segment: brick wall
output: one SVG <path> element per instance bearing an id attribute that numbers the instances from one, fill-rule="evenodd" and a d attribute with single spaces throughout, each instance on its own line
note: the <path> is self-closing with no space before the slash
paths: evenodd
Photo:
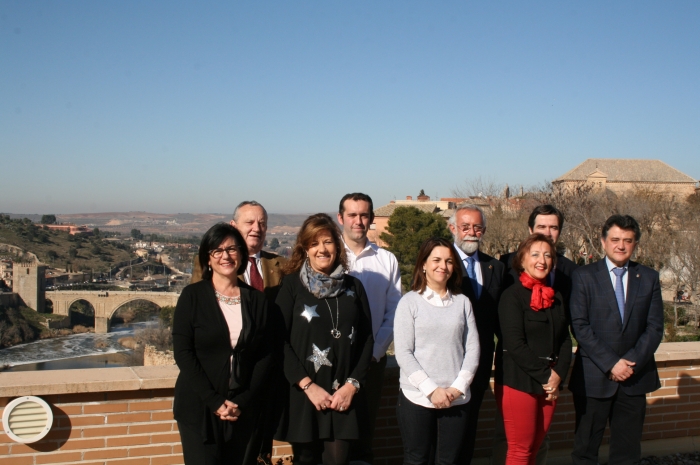
<path id="1" fill-rule="evenodd" d="M 4 432 L 0 432 L 0 465 L 73 463 L 113 465 L 122 464 L 147 465 L 183 463 L 177 426 L 172 417 L 173 386 L 177 375 L 177 367 L 137 367 L 131 368 L 4 373 L 0 373 L 0 414 L 9 401 L 20 395 L 39 395 L 51 405 L 54 413 L 54 427 L 43 441 L 28 445 L 13 443 Z M 656 354 L 663 387 L 647 397 L 648 406 L 643 439 L 643 450 L 647 454 L 679 452 L 683 449 L 700 450 L 700 343 L 663 344 Z M 386 369 L 384 393 L 378 419 L 374 446 L 378 465 L 400 464 L 402 460 L 402 446 L 395 415 L 396 398 L 398 393 L 398 368 L 392 367 Z M 550 433 L 550 464 L 570 462 L 568 457 L 573 443 L 574 410 L 570 393 L 563 390 Z M 482 405 L 477 437 L 476 464 L 486 464 L 491 453 L 495 410 L 494 397 L 489 391 Z M 275 442 L 272 454 L 286 465 L 290 463 L 291 449 L 286 443 Z"/>

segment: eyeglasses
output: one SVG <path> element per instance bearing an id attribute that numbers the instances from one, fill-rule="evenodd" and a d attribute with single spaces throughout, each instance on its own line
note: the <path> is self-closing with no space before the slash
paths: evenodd
<path id="1" fill-rule="evenodd" d="M 217 248 L 209 251 L 210 256 L 214 258 L 221 258 L 224 252 L 225 252 L 230 256 L 234 256 L 238 254 L 238 247 L 234 246 L 231 246 L 224 249 L 221 248 Z"/>
<path id="2" fill-rule="evenodd" d="M 458 225 L 461 232 L 465 233 L 469 231 L 471 229 L 475 233 L 479 233 L 483 232 L 484 228 L 484 226 L 479 224 L 473 225 L 467 224 Z"/>

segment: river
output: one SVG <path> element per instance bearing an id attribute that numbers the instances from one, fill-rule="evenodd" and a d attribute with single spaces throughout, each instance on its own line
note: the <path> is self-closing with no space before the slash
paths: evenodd
<path id="1" fill-rule="evenodd" d="M 116 325 L 106 334 L 85 333 L 40 340 L 7 348 L 0 349 L 0 367 L 10 366 L 3 371 L 21 371 L 62 369 L 118 367 L 129 366 L 130 356 L 133 351 L 122 346 L 117 342 L 120 338 L 133 336 L 135 330 L 158 323 L 151 321 L 122 325 Z"/>

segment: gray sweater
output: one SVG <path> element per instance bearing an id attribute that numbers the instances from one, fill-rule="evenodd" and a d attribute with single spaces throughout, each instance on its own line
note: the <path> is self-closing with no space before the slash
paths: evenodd
<path id="1" fill-rule="evenodd" d="M 406 397 L 414 403 L 427 407 L 433 407 L 428 397 L 437 387 L 447 388 L 454 387 L 465 395 L 460 399 L 455 399 L 452 405 L 467 403 L 470 398 L 469 387 L 474 377 L 478 365 L 480 353 L 479 339 L 471 304 L 468 298 L 461 294 L 454 295 L 451 305 L 444 307 L 432 306 L 416 291 L 405 294 L 397 306 L 394 324 L 395 356 L 400 368 L 400 386 Z"/>

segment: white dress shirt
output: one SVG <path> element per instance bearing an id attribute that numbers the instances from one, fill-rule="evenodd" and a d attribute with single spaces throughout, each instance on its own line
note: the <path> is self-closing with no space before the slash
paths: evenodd
<path id="1" fill-rule="evenodd" d="M 613 269 L 618 267 L 610 261 L 606 255 L 605 262 L 606 260 L 606 265 L 609 271 L 609 275 L 611 280 L 614 291 L 618 277 L 614 274 Z M 623 290 L 625 298 L 625 303 L 626 301 L 628 284 L 629 268 L 628 270 L 629 264 L 629 260 L 623 267 L 626 271 L 621 278 L 622 280 Z"/>
<path id="2" fill-rule="evenodd" d="M 395 256 L 390 252 L 367 241 L 365 248 L 357 256 L 344 242 L 349 268 L 348 273 L 360 280 L 366 292 L 370 307 L 374 340 L 373 357 L 377 360 L 384 356 L 393 339 L 393 327 L 396 308 L 402 295 L 400 273 L 398 262 Z"/>
<path id="3" fill-rule="evenodd" d="M 261 251 L 249 257 L 255 258 L 254 259 L 261 277 L 263 277 L 263 283 L 264 281 L 261 259 Z M 250 272 L 251 262 L 249 261 L 243 274 L 245 282 L 250 285 L 251 284 L 250 277 Z"/>
<path id="4" fill-rule="evenodd" d="M 480 265 L 478 250 L 471 256 L 474 260 L 474 267 L 476 279 L 479 285 L 483 287 L 483 280 L 482 271 Z M 467 259 L 468 255 L 458 247 L 455 244 L 454 247 L 462 261 L 462 264 L 465 271 L 469 265 Z"/>

